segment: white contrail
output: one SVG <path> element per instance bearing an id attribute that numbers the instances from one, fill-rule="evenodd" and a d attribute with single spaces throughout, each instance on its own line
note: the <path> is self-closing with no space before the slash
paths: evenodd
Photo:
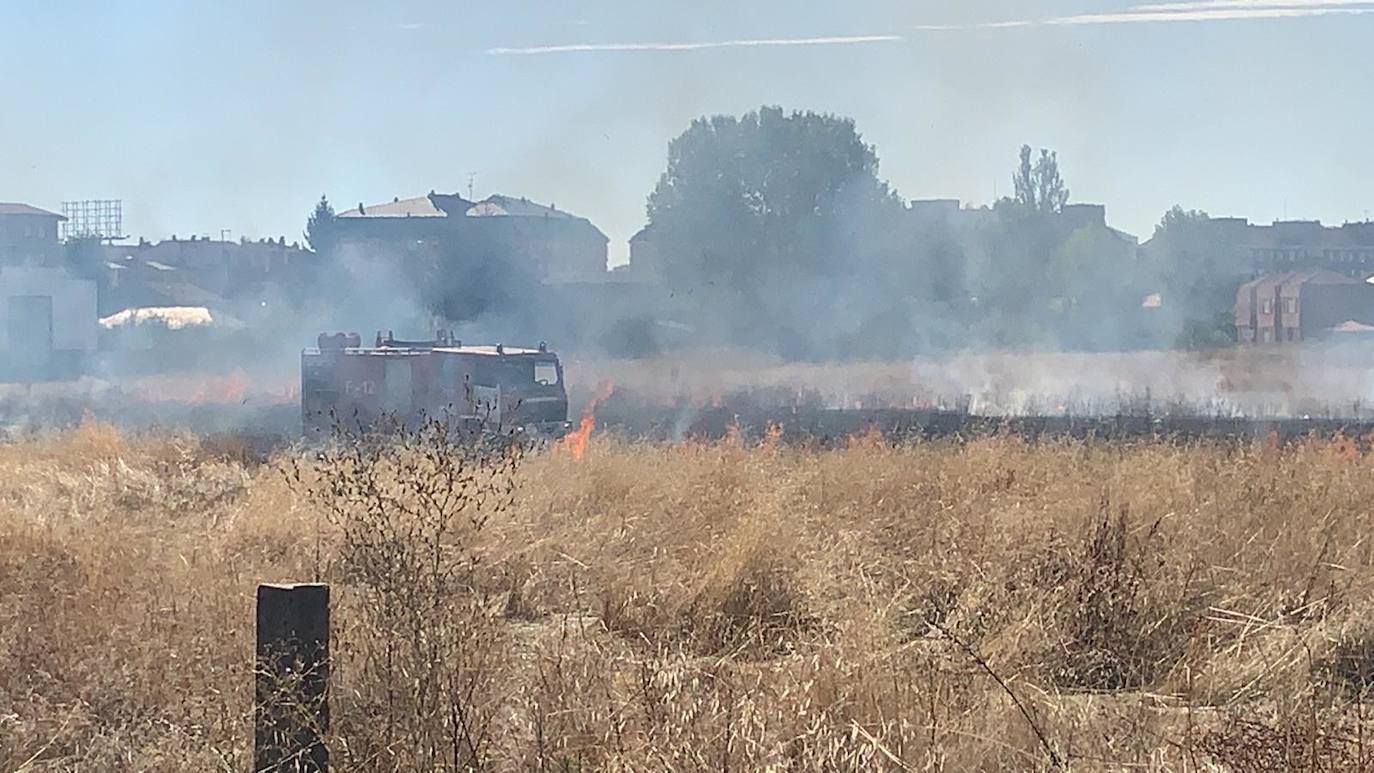
<path id="1" fill-rule="evenodd" d="M 1155 3 L 1132 6 L 1121 12 L 1082 14 L 1041 19 L 1025 19 L 973 24 L 923 25 L 914 28 L 920 31 L 988 30 L 1047 25 L 1058 26 L 1077 26 L 1148 23 L 1167 23 L 1298 18 L 1340 15 L 1357 15 L 1374 13 L 1374 0 L 1195 0 L 1187 2 Z"/>
<path id="2" fill-rule="evenodd" d="M 916 25 L 912 29 L 919 31 L 954 31 L 987 29 L 988 30 L 1027 27 L 1035 26 L 1041 22 L 1034 20 L 1010 20 L 1006 21 L 966 24 L 936 24 Z"/>
<path id="3" fill-rule="evenodd" d="M 1169 2 L 1134 5 L 1121 12 L 1081 14 L 1041 19 L 1020 19 L 970 24 L 917 25 L 912 28 L 917 31 L 993 30 L 1039 26 L 1079 26 L 1146 23 L 1167 23 L 1300 18 L 1339 15 L 1358 15 L 1374 13 L 1374 0 L 1188 0 L 1183 2 Z M 558 44 L 524 47 L 496 47 L 486 50 L 489 55 L 535 55 L 600 52 L 681 52 L 728 48 L 842 45 L 902 42 L 907 38 L 896 33 L 858 36 L 833 36 L 798 38 L 741 39 L 719 41 Z"/>
<path id="4" fill-rule="evenodd" d="M 1374 5 L 1370 0 L 1191 0 L 1184 2 L 1166 2 L 1132 6 L 1128 11 L 1149 12 L 1164 12 L 1221 9 L 1253 9 L 1276 8 L 1290 9 L 1309 8 L 1354 7 Z"/>
<path id="5" fill-rule="evenodd" d="M 550 45 L 527 47 L 500 47 L 487 49 L 489 55 L 529 55 L 592 52 L 620 52 L 647 51 L 676 52 L 726 48 L 781 46 L 849 45 L 905 41 L 903 36 L 892 34 L 880 35 L 728 40 L 724 41 L 688 42 L 650 42 Z"/>
<path id="6" fill-rule="evenodd" d="M 1218 8 L 1206 10 L 1134 11 L 1116 13 L 1084 14 L 1047 20 L 1044 24 L 1055 25 L 1092 25 L 1146 23 L 1165 23 L 1298 18 L 1338 15 L 1354 15 L 1374 13 L 1374 6 L 1357 7 L 1321 8 L 1317 7 L 1297 8 Z"/>

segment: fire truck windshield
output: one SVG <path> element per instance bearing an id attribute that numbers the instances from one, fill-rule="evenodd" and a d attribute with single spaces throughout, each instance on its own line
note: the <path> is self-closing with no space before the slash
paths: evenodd
<path id="1" fill-rule="evenodd" d="M 558 371 L 556 363 L 545 361 L 536 361 L 534 364 L 534 381 L 541 386 L 552 386 L 558 384 Z"/>

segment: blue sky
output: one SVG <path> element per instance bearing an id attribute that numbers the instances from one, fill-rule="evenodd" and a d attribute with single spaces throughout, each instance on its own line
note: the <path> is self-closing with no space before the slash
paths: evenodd
<path id="1" fill-rule="evenodd" d="M 949 196 L 982 203 L 1006 192 L 1020 143 L 1056 148 L 1075 199 L 1108 203 L 1111 222 L 1144 236 L 1172 203 L 1265 221 L 1278 218 L 1364 219 L 1374 208 L 1374 3 L 1332 0 L 1050 1 L 992 0 L 822 3 L 760 2 L 377 2 L 282 0 L 193 3 L 169 0 L 0 0 L 0 198 L 55 208 L 67 198 L 124 198 L 128 233 L 158 238 L 175 233 L 299 236 L 305 215 L 322 192 L 341 207 L 430 191 L 466 191 L 470 173 L 478 196 L 495 192 L 529 196 L 590 217 L 611 237 L 613 261 L 644 218 L 644 200 L 665 165 L 667 142 L 699 114 L 743 112 L 765 103 L 851 115 L 882 158 L 882 174 L 908 198 Z"/>

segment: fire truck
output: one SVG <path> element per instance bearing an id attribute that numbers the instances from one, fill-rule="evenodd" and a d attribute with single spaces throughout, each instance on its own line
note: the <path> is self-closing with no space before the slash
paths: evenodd
<path id="1" fill-rule="evenodd" d="M 560 358 L 542 342 L 535 349 L 493 345 L 467 345 L 443 330 L 431 341 L 397 340 L 389 330 L 384 337 L 379 331 L 374 346 L 364 347 L 358 333 L 320 334 L 316 346 L 302 351 L 302 428 L 306 437 L 325 435 L 341 423 L 351 429 L 366 429 L 385 416 L 407 423 L 423 417 L 437 417 L 528 433 L 536 437 L 559 437 L 569 430 L 567 397 Z"/>

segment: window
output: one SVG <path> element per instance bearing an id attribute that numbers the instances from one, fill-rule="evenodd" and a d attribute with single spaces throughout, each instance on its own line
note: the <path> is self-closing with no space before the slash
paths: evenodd
<path id="1" fill-rule="evenodd" d="M 411 409 L 413 396 L 412 363 L 408 357 L 394 357 L 386 360 L 384 390 L 382 398 L 382 410 L 388 413 L 405 414 Z"/>
<path id="2" fill-rule="evenodd" d="M 537 384 L 547 386 L 557 385 L 558 381 L 558 372 L 556 363 L 539 361 L 534 364 L 534 380 Z"/>
<path id="3" fill-rule="evenodd" d="M 1298 310 L 1297 298 L 1283 298 L 1283 312 L 1286 314 L 1296 314 Z"/>
<path id="4" fill-rule="evenodd" d="M 1273 301 L 1269 299 L 1266 299 L 1261 302 L 1260 313 L 1268 315 L 1273 313 Z"/>

